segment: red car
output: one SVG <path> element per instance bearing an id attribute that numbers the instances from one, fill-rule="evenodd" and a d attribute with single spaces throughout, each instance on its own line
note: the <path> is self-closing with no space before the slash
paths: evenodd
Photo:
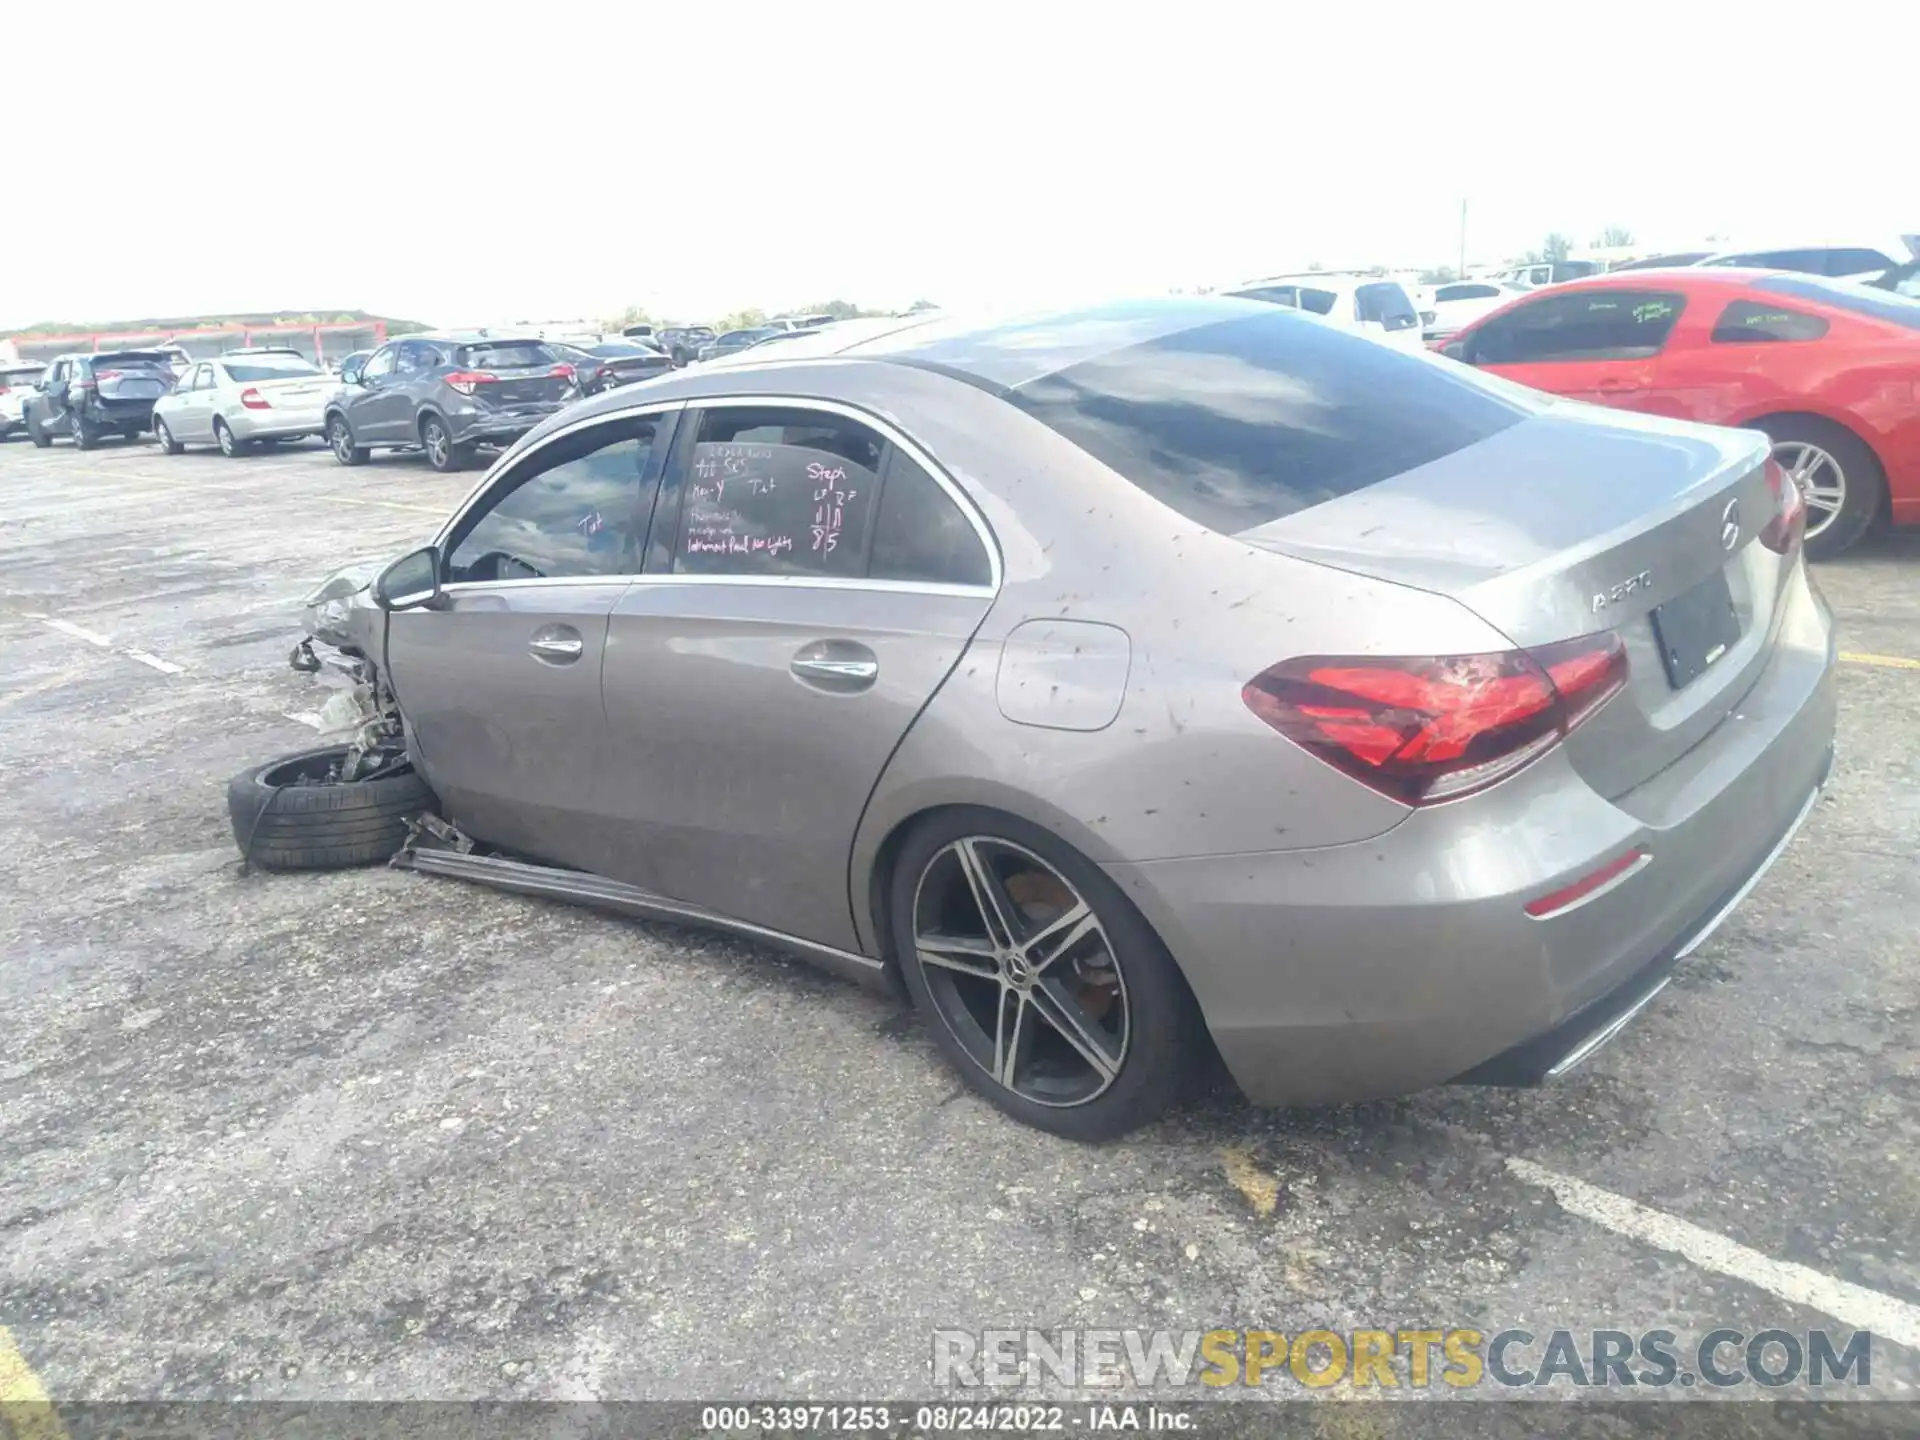
<path id="1" fill-rule="evenodd" d="M 1851 545 L 1883 514 L 1894 524 L 1920 524 L 1920 301 L 1852 283 L 1778 271 L 1704 268 L 1623 272 L 1559 284 L 1504 306 L 1434 348 L 1454 358 L 1561 396 L 1682 419 L 1760 429 L 1773 439 L 1775 458 L 1798 483 L 1808 505 L 1806 541 L 1810 556 L 1833 556 Z"/>

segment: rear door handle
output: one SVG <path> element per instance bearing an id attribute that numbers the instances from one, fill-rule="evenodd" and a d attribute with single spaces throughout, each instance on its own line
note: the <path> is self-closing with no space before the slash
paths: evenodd
<path id="1" fill-rule="evenodd" d="M 528 642 L 528 649 L 535 658 L 549 664 L 569 664 L 578 660 L 584 652 L 584 643 L 579 633 L 567 625 L 550 625 L 537 630 Z"/>
<path id="2" fill-rule="evenodd" d="M 866 646 L 844 640 L 815 641 L 797 652 L 790 663 L 791 673 L 803 683 L 813 688 L 842 693 L 863 691 L 871 687 L 879 674 L 878 658 Z"/>

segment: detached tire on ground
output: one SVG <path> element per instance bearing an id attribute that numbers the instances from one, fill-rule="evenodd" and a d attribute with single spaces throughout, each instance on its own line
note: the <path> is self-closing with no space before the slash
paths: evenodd
<path id="1" fill-rule="evenodd" d="M 246 859 L 265 868 L 280 870 L 333 869 L 384 863 L 403 846 L 409 818 L 434 808 L 434 796 L 409 764 L 372 779 L 346 783 L 333 780 L 348 749 L 342 745 L 289 755 L 241 773 L 229 783 L 228 804 L 235 840 Z"/>

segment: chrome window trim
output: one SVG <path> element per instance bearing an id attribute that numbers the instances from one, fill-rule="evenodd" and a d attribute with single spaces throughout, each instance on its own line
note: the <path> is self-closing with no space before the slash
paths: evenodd
<path id="1" fill-rule="evenodd" d="M 520 588 L 603 585 L 640 586 L 720 585 L 848 590 L 855 592 L 882 592 L 990 599 L 997 593 L 989 587 L 931 582 L 803 575 L 724 576 L 720 575 L 658 575 L 619 573 L 605 575 L 528 578 L 475 582 L 454 582 L 442 585 L 443 594 L 477 593 Z"/>
<path id="2" fill-rule="evenodd" d="M 966 594 L 998 594 L 1004 581 L 1004 564 L 995 536 L 973 501 L 924 448 L 888 420 L 847 402 L 774 393 L 693 397 L 684 402 L 689 410 L 741 407 L 754 408 L 790 407 L 825 412 L 872 428 L 918 463 L 959 509 L 989 557 L 990 579 L 987 586 L 933 586 L 933 592 L 948 590 Z M 840 587 L 849 583 L 840 577 L 716 576 L 642 576 L 646 579 L 696 580 L 703 583 L 806 580 Z M 857 588 L 922 588 L 916 593 L 926 593 L 931 582 L 889 581 L 859 577 L 852 582 Z"/>

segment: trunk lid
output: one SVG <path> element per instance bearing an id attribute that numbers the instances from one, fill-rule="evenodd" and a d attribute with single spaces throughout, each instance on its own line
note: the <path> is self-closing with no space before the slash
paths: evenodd
<path id="1" fill-rule="evenodd" d="M 631 383 L 666 373 L 673 368 L 671 359 L 666 354 L 647 356 L 625 356 L 609 358 L 601 363 L 618 384 Z"/>
<path id="2" fill-rule="evenodd" d="M 456 363 L 461 370 L 491 375 L 494 379 L 475 385 L 472 399 L 491 408 L 510 410 L 555 407 L 574 393 L 574 381 L 562 370 L 559 356 L 537 341 L 501 340 L 464 346 Z"/>
<path id="3" fill-rule="evenodd" d="M 1777 599 L 1795 561 L 1756 542 L 1778 507 L 1766 479 L 1767 441 L 1758 433 L 1708 428 L 1578 405 L 1560 405 L 1425 466 L 1242 534 L 1240 538 L 1265 549 L 1450 596 L 1526 648 L 1613 629 L 1627 646 L 1630 670 L 1628 688 L 1572 734 L 1567 751 L 1583 778 L 1604 796 L 1615 797 L 1652 777 L 1707 737 L 1757 679 L 1772 648 Z"/>
<path id="4" fill-rule="evenodd" d="M 98 363 L 92 375 L 96 392 L 102 400 L 155 400 L 172 389 L 174 378 L 170 367 L 159 361 L 152 364 L 133 362 Z"/>

